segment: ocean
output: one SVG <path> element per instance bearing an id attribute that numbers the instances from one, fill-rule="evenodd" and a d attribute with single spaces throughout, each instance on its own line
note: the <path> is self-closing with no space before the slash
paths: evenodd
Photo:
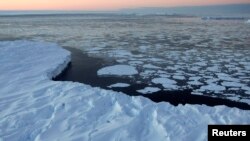
<path id="1" fill-rule="evenodd" d="M 90 60 L 87 64 L 91 65 L 93 61 L 93 67 L 84 66 L 83 70 L 77 73 L 77 77 L 82 79 L 78 82 L 86 83 L 90 85 L 118 91 L 122 91 L 130 95 L 142 95 L 146 97 L 153 95 L 157 97 L 157 93 L 190 95 L 201 96 L 218 99 L 223 99 L 250 104 L 250 24 L 246 22 L 248 19 L 204 19 L 200 16 L 167 15 L 161 14 L 149 15 L 102 13 L 78 14 L 76 13 L 64 14 L 53 13 L 55 14 L 20 14 L 4 15 L 0 16 L 0 41 L 26 40 L 48 42 L 56 43 L 62 47 L 66 48 L 74 48 L 83 53 L 84 58 L 77 61 Z M 122 74 L 112 71 L 116 65 L 125 65 L 124 69 L 117 70 Z M 75 76 L 70 78 L 70 75 L 63 74 L 68 77 L 61 77 L 60 80 L 75 81 Z M 102 73 L 97 74 L 101 70 L 108 67 L 112 68 L 110 72 Z M 125 87 L 116 85 L 112 88 L 111 84 L 129 84 Z M 133 74 L 129 74 L 131 69 L 137 72 Z M 91 77 L 85 77 L 88 73 L 92 73 Z"/>

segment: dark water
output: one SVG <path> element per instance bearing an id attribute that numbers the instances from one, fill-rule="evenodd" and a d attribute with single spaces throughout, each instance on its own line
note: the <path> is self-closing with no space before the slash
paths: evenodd
<path id="1" fill-rule="evenodd" d="M 107 66 L 108 64 L 112 64 L 112 60 L 104 60 L 99 58 L 95 58 L 91 57 L 79 50 L 72 48 L 64 48 L 72 52 L 72 58 L 71 62 L 65 70 L 58 76 L 52 80 L 59 81 L 71 81 L 78 82 L 90 85 L 94 87 L 100 87 L 106 89 L 111 89 L 115 91 L 122 92 L 128 95 L 133 96 L 143 96 L 148 98 L 155 102 L 168 102 L 176 106 L 180 104 L 204 104 L 208 106 L 224 105 L 230 107 L 234 107 L 245 110 L 250 110 L 250 105 L 244 103 L 232 101 L 230 100 L 199 95 L 192 95 L 191 92 L 193 90 L 169 91 L 161 91 L 150 94 L 142 94 L 137 92 L 136 90 L 142 89 L 148 85 L 143 83 L 137 84 L 132 78 L 122 77 L 101 77 L 97 75 L 97 71 L 101 68 Z M 129 87 L 121 88 L 108 88 L 107 86 L 117 83 L 127 83 L 131 85 Z"/>

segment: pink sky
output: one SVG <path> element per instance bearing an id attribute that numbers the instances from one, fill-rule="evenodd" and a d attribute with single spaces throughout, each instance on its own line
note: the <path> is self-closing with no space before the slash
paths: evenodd
<path id="1" fill-rule="evenodd" d="M 113 10 L 125 8 L 147 7 L 164 7 L 185 6 L 208 5 L 221 4 L 243 3 L 250 3 L 250 0 L 0 0 L 0 10 Z"/>

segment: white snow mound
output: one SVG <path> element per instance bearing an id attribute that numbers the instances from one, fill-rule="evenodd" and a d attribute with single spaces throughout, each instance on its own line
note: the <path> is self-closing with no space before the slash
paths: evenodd
<path id="1" fill-rule="evenodd" d="M 246 111 L 223 106 L 209 107 L 202 105 L 180 105 L 176 107 L 164 102 L 160 103 L 154 103 L 147 99 L 142 97 L 132 97 L 119 93 L 72 82 L 59 82 L 51 81 L 50 79 L 61 72 L 70 60 L 70 53 L 54 44 L 41 42 L 19 41 L 1 41 L 0 44 L 0 108 L 0 140 L 7 141 L 50 141 L 61 140 L 66 141 L 81 140 L 104 141 L 102 140 L 137 141 L 150 141 L 155 140 L 159 141 L 182 140 L 190 141 L 193 140 L 207 140 L 207 124 L 250 124 L 250 111 Z"/>

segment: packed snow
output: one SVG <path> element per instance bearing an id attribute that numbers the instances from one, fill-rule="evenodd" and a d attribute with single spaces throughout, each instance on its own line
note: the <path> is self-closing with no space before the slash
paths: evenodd
<path id="1" fill-rule="evenodd" d="M 50 79 L 56 76 L 66 67 L 70 60 L 70 53 L 63 49 L 52 43 L 24 41 L 0 41 L 0 61 L 1 65 L 0 70 L 1 75 L 0 90 L 0 140 L 7 141 L 23 141 L 34 140 L 39 141 L 62 140 L 66 141 L 75 140 L 90 140 L 94 141 L 113 140 L 127 140 L 148 141 L 155 140 L 159 141 L 178 140 L 207 140 L 207 124 L 250 124 L 250 112 L 234 108 L 230 108 L 223 106 L 210 107 L 203 105 L 180 105 L 176 107 L 165 102 L 159 103 L 154 103 L 147 99 L 142 97 L 131 97 L 121 93 L 105 90 L 74 82 L 55 82 Z M 168 81 L 174 84 L 174 81 L 163 79 L 158 79 L 159 83 Z"/>
<path id="2" fill-rule="evenodd" d="M 110 66 L 102 68 L 99 70 L 97 72 L 98 75 L 111 75 L 122 76 L 126 75 L 125 76 L 138 74 L 138 72 L 135 67 L 127 65 L 113 65 L 115 66 Z"/>

